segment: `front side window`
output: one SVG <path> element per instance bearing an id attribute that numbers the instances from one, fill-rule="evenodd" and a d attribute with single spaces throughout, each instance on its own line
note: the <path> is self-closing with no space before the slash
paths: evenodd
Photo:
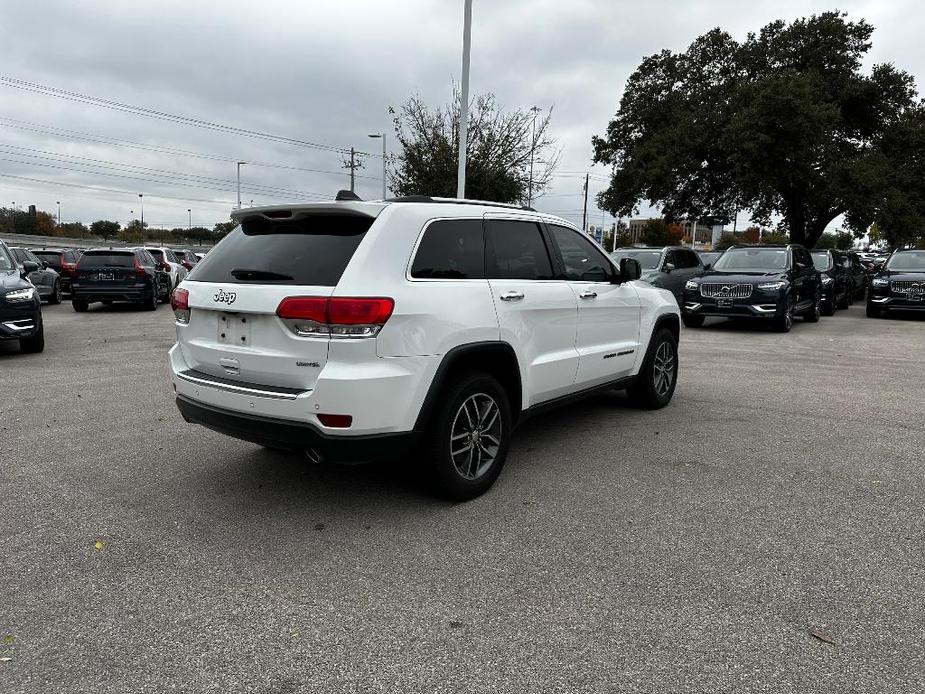
<path id="1" fill-rule="evenodd" d="M 574 230 L 559 226 L 552 225 L 550 228 L 561 253 L 566 272 L 566 278 L 571 281 L 604 282 L 609 281 L 614 272 L 612 266 L 604 254 L 599 251 L 593 243 Z"/>
<path id="2" fill-rule="evenodd" d="M 12 270 L 15 266 L 15 264 L 11 256 L 10 257 L 7 250 L 4 245 L 0 244 L 0 271 L 7 271 Z"/>
<path id="3" fill-rule="evenodd" d="M 411 277 L 418 279 L 483 279 L 485 275 L 485 249 L 482 219 L 460 219 L 458 220 L 437 220 L 427 226 L 411 267 Z"/>
<path id="4" fill-rule="evenodd" d="M 539 225 L 533 222 L 489 219 L 486 225 L 486 240 L 487 252 L 486 275 L 489 279 L 550 280 L 554 278 L 550 257 Z"/>

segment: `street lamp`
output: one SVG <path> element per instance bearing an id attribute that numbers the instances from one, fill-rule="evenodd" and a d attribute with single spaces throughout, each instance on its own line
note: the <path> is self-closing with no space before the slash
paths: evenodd
<path id="1" fill-rule="evenodd" d="M 59 226 L 61 222 L 61 210 L 60 205 L 61 205 L 60 201 L 56 201 L 57 207 L 57 222 Z"/>
<path id="2" fill-rule="evenodd" d="M 192 230 L 191 229 L 191 210 L 189 207 L 187 211 L 188 213 L 188 231 Z"/>
<path id="3" fill-rule="evenodd" d="M 143 199 L 143 194 L 139 193 L 138 196 L 140 200 L 140 217 L 141 230 L 143 234 L 144 228 L 144 222 Z"/>
<path id="4" fill-rule="evenodd" d="M 532 134 L 531 147 L 528 192 L 528 199 L 527 206 L 532 207 L 532 192 L 533 176 L 534 156 L 536 141 L 536 131 L 535 133 L 536 119 L 537 115 L 542 109 L 534 105 L 530 110 L 533 114 Z"/>
<path id="5" fill-rule="evenodd" d="M 236 209 L 241 209 L 241 166 L 247 163 L 243 161 L 237 161 L 237 205 Z"/>
<path id="6" fill-rule="evenodd" d="M 16 233 L 16 202 L 12 200 L 11 204 L 12 208 L 11 212 L 12 224 L 12 233 Z"/>
<path id="7" fill-rule="evenodd" d="M 386 134 L 382 132 L 380 133 L 369 134 L 368 137 L 373 139 L 380 138 L 382 139 L 382 154 L 383 160 L 382 199 L 385 200 L 387 196 L 387 184 L 386 180 L 387 172 Z"/>

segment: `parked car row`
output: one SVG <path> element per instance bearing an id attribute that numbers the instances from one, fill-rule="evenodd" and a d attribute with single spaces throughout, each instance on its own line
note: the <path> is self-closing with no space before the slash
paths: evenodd
<path id="1" fill-rule="evenodd" d="M 720 253 L 697 253 L 685 247 L 638 247 L 616 249 L 614 259 L 633 258 L 641 264 L 643 280 L 672 292 L 681 308 L 683 322 L 689 327 L 700 327 L 709 316 L 760 320 L 785 333 L 791 329 L 794 317 L 800 316 L 809 322 L 817 322 L 821 315 L 830 316 L 868 295 L 867 316 L 877 317 L 892 309 L 914 310 L 925 307 L 925 251 L 901 250 L 878 263 L 865 262 L 859 254 L 852 251 L 828 250 L 809 251 L 800 245 L 739 245 Z"/>

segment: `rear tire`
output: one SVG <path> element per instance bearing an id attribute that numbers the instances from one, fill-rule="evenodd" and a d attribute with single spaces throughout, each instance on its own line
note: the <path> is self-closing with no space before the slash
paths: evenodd
<path id="1" fill-rule="evenodd" d="M 21 353 L 39 353 L 43 352 L 45 343 L 44 340 L 44 329 L 43 322 L 40 322 L 38 333 L 28 338 L 22 338 L 19 340 L 20 346 Z"/>
<path id="2" fill-rule="evenodd" d="M 705 321 L 705 316 L 686 315 L 682 315 L 682 321 L 685 327 L 692 328 L 699 328 L 703 326 Z"/>
<path id="3" fill-rule="evenodd" d="M 72 301 L 72 305 L 75 312 L 88 312 L 89 303 L 83 300 L 73 299 Z"/>
<path id="4" fill-rule="evenodd" d="M 676 387 L 678 371 L 678 361 L 677 342 L 672 332 L 666 328 L 661 328 L 655 334 L 650 344 L 642 367 L 634 382 L 627 390 L 627 394 L 636 406 L 646 409 L 660 409 L 669 403 Z"/>
<path id="5" fill-rule="evenodd" d="M 150 293 L 150 297 L 143 302 L 142 306 L 144 310 L 155 311 L 158 307 L 158 295 L 157 288 L 153 287 Z"/>
<path id="6" fill-rule="evenodd" d="M 445 389 L 439 405 L 430 418 L 423 446 L 423 452 L 438 493 L 455 500 L 468 500 L 481 495 L 492 486 L 500 473 L 506 459 L 512 431 L 511 409 L 506 392 L 495 378 L 485 372 L 467 372 L 453 380 Z"/>
<path id="7" fill-rule="evenodd" d="M 848 309 L 852 302 L 850 289 L 846 289 L 844 297 L 839 303 L 838 308 L 843 309 Z"/>
<path id="8" fill-rule="evenodd" d="M 822 311 L 822 315 L 825 316 L 830 317 L 835 315 L 835 305 L 834 300 L 831 300 L 826 303 L 824 310 Z"/>
<path id="9" fill-rule="evenodd" d="M 869 318 L 879 318 L 882 314 L 882 310 L 868 302 L 866 306 L 866 316 Z"/>

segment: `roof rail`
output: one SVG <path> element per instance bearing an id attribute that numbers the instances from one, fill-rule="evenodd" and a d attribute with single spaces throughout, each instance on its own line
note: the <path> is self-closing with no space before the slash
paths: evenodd
<path id="1" fill-rule="evenodd" d="M 475 200 L 454 198 L 437 198 L 425 195 L 406 195 L 386 199 L 385 202 L 394 203 L 422 203 L 445 204 L 469 204 L 482 206 L 497 207 L 507 209 L 517 209 L 526 211 L 537 212 L 534 208 L 527 206 L 522 206 L 515 204 L 492 201 Z"/>

